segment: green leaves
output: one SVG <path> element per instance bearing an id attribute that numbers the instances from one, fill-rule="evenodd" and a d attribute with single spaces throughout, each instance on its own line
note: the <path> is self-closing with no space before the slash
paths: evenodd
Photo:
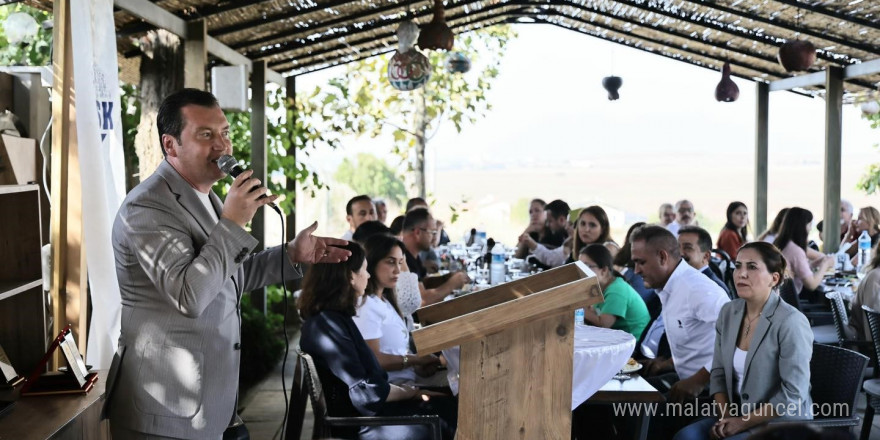
<path id="1" fill-rule="evenodd" d="M 366 194 L 376 197 L 386 198 L 402 205 L 406 198 L 406 190 L 395 169 L 390 166 L 383 160 L 371 154 L 361 152 L 357 157 L 357 163 L 354 163 L 347 158 L 343 160 L 334 176 L 337 181 L 346 184 L 358 194 Z"/>
<path id="2" fill-rule="evenodd" d="M 39 23 L 52 19 L 52 15 L 46 11 L 40 10 L 22 3 L 16 3 L 11 5 L 0 6 L 0 66 L 19 65 L 42 66 L 48 65 L 51 61 L 50 55 L 52 43 L 52 30 L 46 30 L 40 27 L 34 41 L 24 46 L 10 44 L 7 39 L 2 25 L 10 14 L 17 12 L 23 12 L 29 14 Z"/>
<path id="3" fill-rule="evenodd" d="M 880 186 L 880 164 L 875 163 L 869 166 L 865 173 L 861 178 L 857 184 L 857 188 L 869 194 L 874 194 Z M 875 129 L 880 128 L 880 113 L 868 115 L 863 113 L 862 116 L 871 123 L 871 127 Z M 878 144 L 873 146 L 877 148 Z"/>

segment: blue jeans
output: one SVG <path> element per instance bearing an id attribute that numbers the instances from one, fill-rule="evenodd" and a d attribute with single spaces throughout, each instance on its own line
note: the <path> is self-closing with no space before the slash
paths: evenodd
<path id="1" fill-rule="evenodd" d="M 674 436 L 673 440 L 707 440 L 711 439 L 710 430 L 717 420 L 714 418 L 703 418 L 694 423 L 691 424 L 682 429 Z M 752 434 L 751 429 L 732 436 L 724 438 L 726 440 L 745 440 Z"/>

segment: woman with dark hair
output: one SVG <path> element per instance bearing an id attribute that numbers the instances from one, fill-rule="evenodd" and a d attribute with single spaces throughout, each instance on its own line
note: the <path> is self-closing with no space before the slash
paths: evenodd
<path id="1" fill-rule="evenodd" d="M 775 240 L 778 234 L 784 218 L 789 209 L 790 208 L 784 208 L 779 211 L 771 224 L 771 226 L 757 237 L 755 241 L 763 241 L 772 244 Z"/>
<path id="2" fill-rule="evenodd" d="M 353 320 L 359 298 L 363 295 L 370 277 L 363 249 L 357 243 L 351 242 L 343 248 L 352 253 L 347 261 L 334 264 L 314 264 L 305 275 L 298 305 L 304 322 L 301 332 L 300 347 L 313 357 L 318 376 L 321 380 L 329 416 L 356 416 L 438 414 L 435 406 L 449 402 L 414 387 L 389 384 L 386 374 L 365 342 Z M 333 433 L 334 437 L 369 439 L 421 439 L 430 437 L 430 429 L 423 425 L 389 426 L 345 427 Z M 445 423 L 454 419 L 443 419 L 444 438 L 452 439 L 454 435 L 454 423 Z"/>
<path id="3" fill-rule="evenodd" d="M 613 267 L 611 255 L 607 248 L 600 244 L 589 244 L 582 249 L 579 254 L 579 260 L 586 265 L 595 273 L 604 294 L 604 302 L 585 309 L 585 321 L 591 325 L 621 330 L 631 333 L 637 341 L 641 336 L 650 319 L 645 303 L 638 294 Z"/>
<path id="4" fill-rule="evenodd" d="M 424 356 L 417 356 L 411 353 L 409 330 L 402 315 L 396 298 L 398 282 L 406 262 L 403 243 L 390 235 L 380 234 L 369 237 L 365 242 L 367 271 L 370 276 L 365 290 L 366 294 L 358 306 L 356 315 L 353 319 L 361 334 L 382 367 L 388 374 L 390 383 L 424 383 L 417 378 L 434 376 L 440 363 L 439 358 L 431 354 Z M 443 385 L 432 380 L 431 385 Z"/>
<path id="5" fill-rule="evenodd" d="M 389 227 L 391 235 L 399 238 L 402 234 L 403 224 L 406 216 L 400 215 L 393 219 Z"/>
<path id="6" fill-rule="evenodd" d="M 581 210 L 574 224 L 574 229 L 562 246 L 552 249 L 540 244 L 535 243 L 534 240 L 525 240 L 528 247 L 540 261 L 551 267 L 559 266 L 563 264 L 572 262 L 577 259 L 581 249 L 588 244 L 600 244 L 614 250 L 615 255 L 619 248 L 610 236 L 610 226 L 607 214 L 601 207 L 593 205 Z"/>
<path id="7" fill-rule="evenodd" d="M 812 419 L 809 364 L 812 353 L 812 334 L 809 323 L 803 314 L 780 298 L 777 291 L 784 279 L 786 260 L 774 246 L 764 242 L 751 242 L 738 249 L 734 278 L 739 298 L 723 306 L 717 319 L 713 361 L 710 376 L 710 394 L 716 404 L 712 407 L 722 410 L 718 417 L 705 418 L 684 428 L 676 434 L 674 440 L 733 439 L 745 439 L 774 419 L 795 420 Z"/>
<path id="8" fill-rule="evenodd" d="M 716 245 L 719 249 L 723 250 L 729 255 L 731 259 L 735 260 L 737 251 L 743 244 L 747 242 L 748 226 L 748 211 L 746 205 L 741 202 L 736 201 L 729 204 L 727 208 L 726 215 L 727 221 L 719 235 Z"/>
<path id="9" fill-rule="evenodd" d="M 610 223 L 606 212 L 600 206 L 595 205 L 582 209 L 575 223 L 575 231 L 570 261 L 575 261 L 579 256 L 581 251 L 586 245 L 593 244 L 600 244 L 606 247 L 609 251 L 613 253 L 612 257 L 619 251 L 619 247 L 610 236 Z M 608 243 L 614 245 L 609 247 Z"/>
<path id="10" fill-rule="evenodd" d="M 783 220 L 777 237 L 773 243 L 784 255 L 791 273 L 795 289 L 799 292 L 805 288 L 810 291 L 814 290 L 820 285 L 827 270 L 834 266 L 834 258 L 829 256 L 822 256 L 811 263 L 808 258 L 807 250 L 808 234 L 812 227 L 813 214 L 804 208 L 793 207 L 788 210 Z"/>

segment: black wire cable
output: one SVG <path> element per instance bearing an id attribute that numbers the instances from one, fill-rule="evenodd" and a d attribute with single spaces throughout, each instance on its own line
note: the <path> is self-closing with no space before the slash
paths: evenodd
<path id="1" fill-rule="evenodd" d="M 285 348 L 281 374 L 282 384 L 282 390 L 284 398 L 284 415 L 281 428 L 281 440 L 284 440 L 286 433 L 286 425 L 289 413 L 289 405 L 286 387 L 285 373 L 287 360 L 289 352 L 289 340 L 287 332 L 288 296 L 288 292 L 286 287 L 285 266 L 287 255 L 287 250 L 288 244 L 286 238 L 286 233 L 284 220 L 284 216 L 280 209 L 275 206 L 271 206 L 279 215 L 281 222 L 282 243 L 281 264 L 281 281 L 283 292 L 282 328 Z"/>

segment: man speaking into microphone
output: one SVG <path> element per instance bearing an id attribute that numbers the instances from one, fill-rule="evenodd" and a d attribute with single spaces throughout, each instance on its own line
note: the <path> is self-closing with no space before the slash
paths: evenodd
<path id="1" fill-rule="evenodd" d="M 216 164 L 220 156 L 232 154 L 228 122 L 214 95 L 197 89 L 185 89 L 166 97 L 159 109 L 157 124 L 164 160 L 154 174 L 133 189 L 125 199 L 114 222 L 112 237 L 122 302 L 121 336 L 108 378 L 105 414 L 109 417 L 113 439 L 219 439 L 235 415 L 240 361 L 240 299 L 244 292 L 278 282 L 302 276 L 295 264 L 344 261 L 350 253 L 333 245 L 344 245 L 346 241 L 312 236 L 318 223 L 313 223 L 286 245 L 251 254 L 258 241 L 243 229 L 260 207 L 273 202 L 278 196 L 266 196 L 267 191 L 248 169 L 235 177 L 224 203 L 210 188 L 226 175 Z"/>

